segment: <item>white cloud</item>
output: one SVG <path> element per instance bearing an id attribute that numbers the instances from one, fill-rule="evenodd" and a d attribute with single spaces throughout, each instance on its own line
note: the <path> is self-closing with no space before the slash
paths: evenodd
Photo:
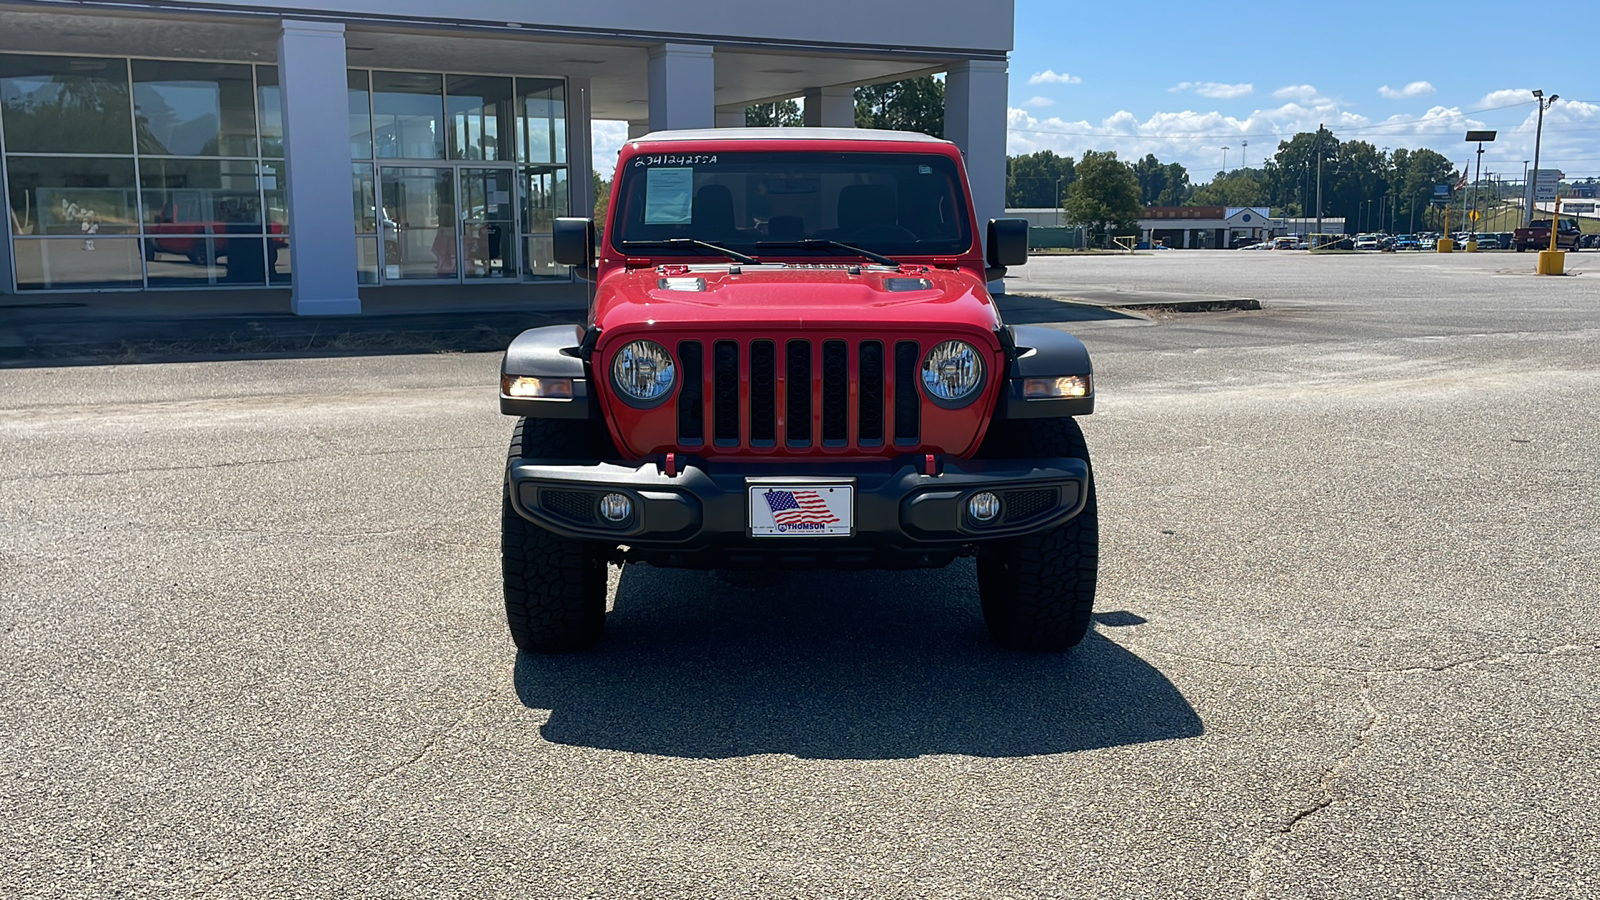
<path id="1" fill-rule="evenodd" d="M 1231 99 L 1251 94 L 1255 90 L 1252 83 L 1231 84 L 1212 82 L 1183 82 L 1167 90 L 1174 93 L 1191 90 L 1198 95 L 1214 99 Z"/>
<path id="2" fill-rule="evenodd" d="M 1050 98 L 1042 96 L 1033 96 L 1022 105 L 1030 107 L 1042 108 L 1046 107 L 1053 106 L 1055 101 Z"/>
<path id="3" fill-rule="evenodd" d="M 1065 73 L 1057 73 L 1052 70 L 1046 70 L 1032 74 L 1027 81 L 1028 85 L 1051 84 L 1078 84 L 1082 82 L 1081 77 L 1076 76 Z"/>
<path id="4" fill-rule="evenodd" d="M 592 162 L 594 170 L 600 174 L 603 179 L 610 180 L 616 168 L 618 153 L 627 140 L 628 126 L 627 121 L 595 119 L 591 121 Z"/>
<path id="5" fill-rule="evenodd" d="M 1385 85 L 1379 88 L 1378 93 L 1386 99 L 1404 99 L 1431 95 L 1436 93 L 1436 88 L 1428 81 L 1414 81 L 1398 89 Z"/>
<path id="6" fill-rule="evenodd" d="M 1313 103 L 1323 100 L 1319 92 L 1314 86 L 1307 84 L 1285 86 L 1273 92 L 1273 97 L 1282 100 L 1292 100 L 1304 103 Z"/>

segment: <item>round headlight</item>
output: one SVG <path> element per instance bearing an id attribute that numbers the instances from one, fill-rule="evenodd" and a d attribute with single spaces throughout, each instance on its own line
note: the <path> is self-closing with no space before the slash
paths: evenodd
<path id="1" fill-rule="evenodd" d="M 929 394 L 938 400 L 949 402 L 966 400 L 977 391 L 983 380 L 983 361 L 977 348 L 963 341 L 946 341 L 934 347 L 923 360 L 922 375 L 924 385 Z"/>
<path id="2" fill-rule="evenodd" d="M 625 396 L 637 401 L 649 402 L 661 399 L 672 388 L 675 378 L 675 367 L 671 356 L 663 346 L 652 341 L 642 340 L 632 342 L 622 347 L 614 357 L 612 369 L 614 383 Z"/>

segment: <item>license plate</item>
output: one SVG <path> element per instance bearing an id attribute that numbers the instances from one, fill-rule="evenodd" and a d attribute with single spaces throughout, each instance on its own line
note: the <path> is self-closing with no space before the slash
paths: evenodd
<path id="1" fill-rule="evenodd" d="M 853 534 L 854 503 L 854 486 L 850 484 L 765 484 L 749 486 L 750 536 L 755 537 L 810 537 L 849 536 Z"/>

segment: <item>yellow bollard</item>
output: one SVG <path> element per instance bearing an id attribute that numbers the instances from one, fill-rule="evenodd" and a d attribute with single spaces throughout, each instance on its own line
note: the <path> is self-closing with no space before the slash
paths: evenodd
<path id="1" fill-rule="evenodd" d="M 1478 252 L 1478 245 L 1475 239 L 1470 239 L 1464 244 L 1463 251 L 1469 253 L 1474 253 Z"/>
<path id="2" fill-rule="evenodd" d="M 1437 240 L 1436 245 L 1437 252 L 1442 253 L 1450 253 L 1454 251 L 1455 247 L 1455 243 L 1453 239 L 1446 237 L 1442 237 Z"/>
<path id="3" fill-rule="evenodd" d="M 1564 275 L 1564 263 L 1565 251 L 1555 250 L 1541 250 L 1538 254 L 1536 269 L 1536 275 Z"/>

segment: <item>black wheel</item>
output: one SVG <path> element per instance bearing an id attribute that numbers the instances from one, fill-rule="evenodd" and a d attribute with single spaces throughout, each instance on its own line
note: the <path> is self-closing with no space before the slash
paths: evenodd
<path id="1" fill-rule="evenodd" d="M 1091 470 L 1086 505 L 1078 515 L 1051 531 L 980 545 L 977 561 L 979 595 L 986 624 L 995 642 L 1008 648 L 1037 651 L 1062 651 L 1081 643 L 1089 628 L 1096 590 L 1099 544 L 1096 494 Z M 1073 419 L 1040 419 L 996 423 L 980 454 L 990 458 L 1047 457 L 1071 457 L 1089 461 L 1088 450 L 1079 426 Z"/>
<path id="2" fill-rule="evenodd" d="M 1521 243 L 1515 244 L 1515 252 L 1521 253 L 1526 252 L 1527 245 Z"/>
<path id="3" fill-rule="evenodd" d="M 585 649 L 596 643 L 602 634 L 606 608 L 606 546 L 561 538 L 522 518 L 512 507 L 508 486 L 503 488 L 501 548 L 505 606 L 508 627 L 514 644 L 521 650 L 544 653 L 569 652 Z M 595 432 L 585 421 L 519 419 L 508 450 L 508 460 L 520 458 L 599 459 Z"/>

